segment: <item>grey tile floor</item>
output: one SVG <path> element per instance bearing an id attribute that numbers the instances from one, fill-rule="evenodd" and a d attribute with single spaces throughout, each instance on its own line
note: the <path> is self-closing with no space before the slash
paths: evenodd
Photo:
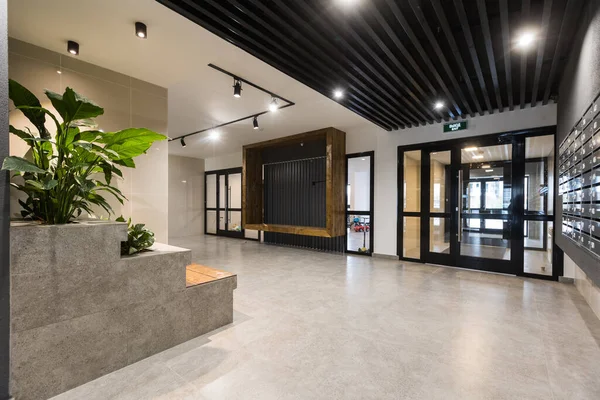
<path id="1" fill-rule="evenodd" d="M 202 236 L 175 240 L 171 244 L 193 248 L 193 261 L 238 273 L 238 288 L 235 292 L 235 323 L 103 377 L 59 396 L 54 400 L 135 399 L 516 399 L 600 399 L 600 323 L 573 285 L 356 256 L 346 256 L 262 245 L 250 241 Z"/>

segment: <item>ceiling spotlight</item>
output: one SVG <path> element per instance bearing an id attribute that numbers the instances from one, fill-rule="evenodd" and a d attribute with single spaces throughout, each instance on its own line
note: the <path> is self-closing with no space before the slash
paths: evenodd
<path id="1" fill-rule="evenodd" d="M 463 149 L 466 151 L 475 151 L 479 148 L 475 147 L 468 147 Z"/>
<path id="2" fill-rule="evenodd" d="M 339 100 L 339 99 L 343 98 L 344 94 L 344 92 L 340 89 L 338 89 L 334 91 L 334 98 Z"/>
<path id="3" fill-rule="evenodd" d="M 68 52 L 74 55 L 78 55 L 79 53 L 79 44 L 76 42 L 68 40 L 67 47 Z"/>
<path id="4" fill-rule="evenodd" d="M 258 116 L 255 116 L 253 120 L 253 129 L 255 130 L 259 129 Z"/>
<path id="5" fill-rule="evenodd" d="M 147 27 L 144 23 L 140 22 L 136 22 L 135 25 L 135 30 L 136 36 L 140 38 L 145 39 L 147 38 Z"/>
<path id="6" fill-rule="evenodd" d="M 234 97 L 238 98 L 241 97 L 242 88 L 241 81 L 234 79 L 234 87 L 233 85 L 234 91 Z"/>
<path id="7" fill-rule="evenodd" d="M 183 136 L 180 140 L 181 145 L 182 147 L 186 147 L 186 144 L 184 139 Z"/>
<path id="8" fill-rule="evenodd" d="M 271 102 L 269 105 L 269 109 L 271 112 L 275 112 L 277 111 L 279 107 L 278 105 L 277 98 L 273 97 Z"/>
<path id="9" fill-rule="evenodd" d="M 444 103 L 440 101 L 439 101 L 435 103 L 434 108 L 437 110 L 439 110 L 443 108 L 444 107 Z"/>
<path id="10" fill-rule="evenodd" d="M 526 48 L 530 46 L 534 41 L 535 37 L 534 33 L 530 32 L 524 32 L 526 33 L 522 33 L 517 42 L 518 46 L 522 48 Z"/>
<path id="11" fill-rule="evenodd" d="M 209 133 L 209 138 L 214 141 L 218 140 L 220 138 L 220 134 L 219 131 L 215 130 L 211 130 L 210 135 Z"/>

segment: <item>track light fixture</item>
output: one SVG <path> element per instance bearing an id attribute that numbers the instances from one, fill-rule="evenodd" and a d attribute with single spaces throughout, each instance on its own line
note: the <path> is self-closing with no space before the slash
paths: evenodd
<path id="1" fill-rule="evenodd" d="M 278 109 L 279 108 L 277 98 L 273 97 L 271 102 L 269 105 L 269 111 L 274 112 L 276 112 Z"/>
<path id="2" fill-rule="evenodd" d="M 79 53 L 79 45 L 77 42 L 69 40 L 67 44 L 67 48 L 68 52 L 74 55 L 78 55 Z"/>
<path id="3" fill-rule="evenodd" d="M 253 129 L 255 130 L 259 129 L 258 116 L 254 116 L 253 123 Z"/>
<path id="4" fill-rule="evenodd" d="M 145 39 L 147 38 L 147 27 L 144 23 L 140 22 L 135 22 L 135 30 L 136 36 L 140 38 Z"/>
<path id="5" fill-rule="evenodd" d="M 184 138 L 182 137 L 180 141 L 182 147 L 186 147 L 186 144 Z"/>
<path id="6" fill-rule="evenodd" d="M 234 91 L 234 97 L 238 98 L 241 97 L 242 87 L 241 81 L 234 79 L 234 87 L 233 85 Z"/>

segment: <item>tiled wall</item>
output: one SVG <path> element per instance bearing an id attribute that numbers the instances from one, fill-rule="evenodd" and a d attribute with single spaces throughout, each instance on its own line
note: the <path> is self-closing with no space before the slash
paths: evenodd
<path id="1" fill-rule="evenodd" d="M 200 159 L 170 155 L 168 158 L 169 164 L 169 224 L 168 228 L 170 237 L 181 237 L 199 235 L 204 233 L 204 160 Z"/>
<path id="2" fill-rule="evenodd" d="M 62 93 L 67 86 L 104 107 L 105 113 L 97 119 L 100 129 L 107 131 L 114 131 L 132 127 L 144 127 L 167 135 L 168 106 L 167 97 L 167 89 L 109 70 L 83 62 L 71 56 L 57 53 L 11 38 L 9 42 L 9 76 L 31 90 L 40 100 L 43 106 L 53 110 L 49 101 L 44 94 L 44 89 Z M 135 160 L 137 168 L 133 169 L 123 168 L 124 178 L 118 181 L 117 186 L 129 200 L 122 206 L 108 194 L 107 196 L 117 216 L 122 214 L 137 223 L 144 223 L 155 232 L 156 241 L 166 243 L 168 239 L 168 148 L 167 141 L 155 143 L 147 154 L 139 157 Z M 24 155 L 28 148 L 23 141 L 11 135 L 10 141 L 11 155 Z M 10 115 L 10 123 L 21 128 L 30 124 L 19 112 L 13 111 Z M 19 215 L 20 208 L 16 200 L 17 193 L 12 193 L 11 214 Z M 97 217 L 107 217 L 106 212 L 98 209 Z M 55 129 L 49 121 L 46 126 L 53 133 Z"/>

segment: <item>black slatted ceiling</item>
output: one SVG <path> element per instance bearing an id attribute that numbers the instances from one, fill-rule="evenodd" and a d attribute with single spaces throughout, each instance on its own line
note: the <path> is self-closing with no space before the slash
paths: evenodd
<path id="1" fill-rule="evenodd" d="M 545 104 L 556 98 L 560 79 L 580 12 L 583 0 L 405 0 L 357 0 L 358 6 L 353 10 L 344 10 L 336 0 L 309 0 L 301 1 L 267 0 L 157 0 L 163 4 L 310 87 L 329 97 L 333 97 L 333 90 L 341 86 L 347 94 L 339 103 L 385 129 L 390 130 L 431 123 L 444 119 L 473 116 Z M 525 28 L 537 30 L 538 40 L 526 51 L 514 48 L 517 35 Z M 440 99 L 447 105 L 442 111 L 433 110 L 433 104 Z"/>

